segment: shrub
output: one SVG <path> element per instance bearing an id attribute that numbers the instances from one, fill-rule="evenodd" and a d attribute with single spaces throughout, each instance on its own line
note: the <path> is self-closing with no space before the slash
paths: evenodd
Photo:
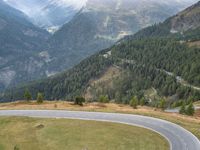
<path id="1" fill-rule="evenodd" d="M 39 103 L 39 104 L 43 103 L 44 99 L 44 97 L 42 93 L 38 93 L 37 96 L 37 103 Z"/>
<path id="2" fill-rule="evenodd" d="M 135 109 L 137 109 L 138 101 L 137 97 L 133 97 L 130 102 L 130 106 L 134 108 Z"/>
<path id="3" fill-rule="evenodd" d="M 193 116 L 195 112 L 195 109 L 192 102 L 191 102 L 187 108 L 186 110 L 186 114 L 190 116 Z"/>
<path id="4" fill-rule="evenodd" d="M 32 98 L 32 96 L 29 90 L 27 88 L 24 93 L 24 97 L 26 101 L 30 101 Z"/>
<path id="5" fill-rule="evenodd" d="M 102 94 L 99 98 L 99 102 L 102 103 L 109 103 L 109 100 L 108 96 L 103 96 Z"/>
<path id="6" fill-rule="evenodd" d="M 19 147 L 16 145 L 15 144 L 14 150 L 19 150 Z"/>
<path id="7" fill-rule="evenodd" d="M 166 101 L 163 99 L 160 100 L 160 104 L 159 104 L 161 109 L 164 110 L 166 106 Z"/>
<path id="8" fill-rule="evenodd" d="M 143 97 L 140 101 L 140 105 L 143 106 L 145 105 L 145 99 Z"/>
<path id="9" fill-rule="evenodd" d="M 74 101 L 74 104 L 77 105 L 83 106 L 84 101 L 85 103 L 85 98 L 83 97 L 76 97 Z"/>
<path id="10" fill-rule="evenodd" d="M 182 105 L 179 111 L 180 114 L 185 114 L 186 112 L 186 110 L 185 103 L 182 103 Z"/>

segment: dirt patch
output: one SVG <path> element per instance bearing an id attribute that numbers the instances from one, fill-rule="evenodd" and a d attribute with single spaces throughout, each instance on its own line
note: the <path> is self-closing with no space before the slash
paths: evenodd
<path id="1" fill-rule="evenodd" d="M 190 47 L 195 46 L 199 48 L 200 48 L 200 41 L 196 41 L 192 42 L 188 42 L 188 44 Z"/>
<path id="2" fill-rule="evenodd" d="M 42 124 L 38 124 L 40 125 L 36 125 L 35 128 L 39 130 L 44 128 L 45 126 Z"/>

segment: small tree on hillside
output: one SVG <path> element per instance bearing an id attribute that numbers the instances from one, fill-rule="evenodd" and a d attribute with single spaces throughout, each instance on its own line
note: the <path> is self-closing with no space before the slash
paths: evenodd
<path id="1" fill-rule="evenodd" d="M 38 93 L 37 96 L 37 103 L 39 103 L 39 104 L 43 103 L 44 99 L 44 97 L 42 93 Z"/>
<path id="2" fill-rule="evenodd" d="M 186 112 L 186 110 L 185 103 L 183 102 L 181 107 L 179 111 L 180 114 L 185 114 Z"/>
<path id="3" fill-rule="evenodd" d="M 193 103 L 191 102 L 187 108 L 186 110 L 186 114 L 190 116 L 193 116 L 195 112 L 195 109 Z"/>
<path id="4" fill-rule="evenodd" d="M 109 99 L 108 96 L 101 95 L 99 98 L 99 102 L 102 103 L 109 103 Z"/>
<path id="5" fill-rule="evenodd" d="M 84 101 L 85 103 L 85 98 L 83 97 L 76 97 L 74 103 L 76 105 L 84 106 L 83 105 Z"/>
<path id="6" fill-rule="evenodd" d="M 27 89 L 26 88 L 24 95 L 24 97 L 26 101 L 30 101 L 32 98 L 32 96 L 29 90 Z"/>
<path id="7" fill-rule="evenodd" d="M 137 109 L 138 104 L 138 100 L 136 96 L 132 98 L 130 102 L 130 106 L 134 108 L 135 109 Z"/>
<path id="8" fill-rule="evenodd" d="M 166 101 L 163 99 L 161 99 L 160 102 L 160 107 L 163 111 L 165 109 L 166 105 Z"/>
<path id="9" fill-rule="evenodd" d="M 140 101 L 140 105 L 143 106 L 145 105 L 145 98 L 143 97 Z"/>

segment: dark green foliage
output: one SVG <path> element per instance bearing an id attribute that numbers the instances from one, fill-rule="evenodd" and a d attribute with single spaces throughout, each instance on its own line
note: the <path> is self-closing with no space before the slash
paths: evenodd
<path id="1" fill-rule="evenodd" d="M 102 95 L 99 97 L 99 102 L 102 103 L 109 103 L 109 99 L 107 95 L 106 96 Z"/>
<path id="2" fill-rule="evenodd" d="M 76 105 L 78 105 L 82 106 L 85 101 L 85 98 L 83 97 L 76 97 L 74 101 L 75 106 Z"/>
<path id="3" fill-rule="evenodd" d="M 185 103 L 181 100 L 173 102 L 172 106 L 171 104 L 172 108 L 174 108 L 182 106 L 183 103 Z"/>
<path id="4" fill-rule="evenodd" d="M 18 146 L 16 145 L 15 144 L 14 150 L 20 150 Z"/>
<path id="5" fill-rule="evenodd" d="M 4 94 L 4 99 L 11 99 L 12 96 L 15 99 L 21 99 L 21 92 L 28 88 L 34 96 L 39 91 L 45 93 L 47 99 L 51 100 L 58 99 L 71 99 L 77 95 L 82 95 L 87 87 L 90 80 L 97 78 L 103 74 L 106 69 L 112 65 L 118 66 L 120 68 L 124 71 L 120 78 L 114 79 L 113 86 L 114 88 L 110 89 L 104 88 L 103 92 L 99 95 L 107 95 L 111 99 L 115 99 L 117 103 L 122 103 L 129 104 L 130 99 L 134 95 L 140 99 L 143 97 L 144 91 L 152 87 L 153 87 L 157 90 L 159 95 L 168 96 L 176 95 L 180 99 L 187 99 L 192 96 L 194 100 L 198 100 L 200 97 L 200 92 L 189 87 L 182 86 L 182 84 L 178 82 L 175 76 L 180 76 L 193 85 L 200 85 L 200 80 L 199 78 L 200 74 L 199 69 L 200 65 L 199 60 L 200 56 L 200 52 L 198 48 L 189 48 L 187 45 L 178 43 L 172 39 L 152 38 L 154 39 L 147 39 L 125 42 L 108 49 L 85 60 L 74 68 L 68 71 L 45 80 L 38 81 L 14 90 L 8 91 Z M 102 55 L 111 50 L 113 56 L 105 59 Z M 175 75 L 170 75 L 166 71 L 172 72 Z"/>
<path id="6" fill-rule="evenodd" d="M 166 103 L 165 99 L 161 99 L 160 102 L 160 106 L 159 106 L 163 111 L 166 107 Z"/>
<path id="7" fill-rule="evenodd" d="M 185 114 L 186 112 L 186 107 L 184 102 L 183 102 L 181 107 L 179 111 L 180 114 Z"/>
<path id="8" fill-rule="evenodd" d="M 43 103 L 44 99 L 44 95 L 42 93 L 38 93 L 37 96 L 37 103 L 39 104 Z"/>
<path id="9" fill-rule="evenodd" d="M 140 98 L 140 105 L 143 106 L 145 105 L 145 99 L 144 96 L 141 100 Z"/>
<path id="10" fill-rule="evenodd" d="M 188 106 L 186 110 L 186 114 L 190 116 L 193 116 L 195 112 L 194 106 L 192 102 L 188 105 Z"/>
<path id="11" fill-rule="evenodd" d="M 138 103 L 138 99 L 135 95 L 130 101 L 130 106 L 134 108 L 135 109 L 137 109 Z"/>
<path id="12" fill-rule="evenodd" d="M 32 98 L 32 96 L 29 90 L 27 89 L 26 88 L 24 95 L 24 97 L 26 101 L 30 101 Z"/>

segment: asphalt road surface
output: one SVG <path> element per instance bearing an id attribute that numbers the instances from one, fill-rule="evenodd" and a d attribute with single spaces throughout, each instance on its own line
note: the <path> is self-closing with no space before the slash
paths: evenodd
<path id="1" fill-rule="evenodd" d="M 1 110 L 0 112 L 0 116 L 25 116 L 29 117 L 50 118 L 66 118 L 71 119 L 92 120 L 101 121 L 112 122 L 121 123 L 131 125 L 142 127 L 149 129 L 158 133 L 167 139 L 170 144 L 170 149 L 173 150 L 200 150 L 200 142 L 193 134 L 179 126 L 170 122 L 154 118 L 142 116 L 126 114 L 110 113 L 89 112 L 67 111 L 45 110 Z"/>

